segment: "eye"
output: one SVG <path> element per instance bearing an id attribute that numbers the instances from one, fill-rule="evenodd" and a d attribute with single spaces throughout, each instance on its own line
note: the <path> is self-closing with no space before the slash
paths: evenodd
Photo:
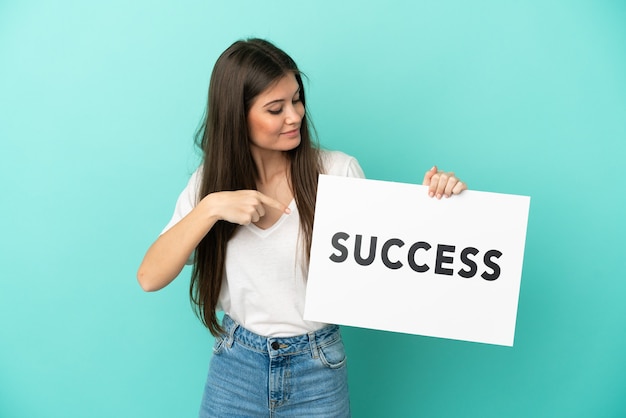
<path id="1" fill-rule="evenodd" d="M 268 112 L 273 115 L 277 115 L 281 113 L 283 109 L 282 110 L 282 106 L 280 109 L 268 109 Z"/>

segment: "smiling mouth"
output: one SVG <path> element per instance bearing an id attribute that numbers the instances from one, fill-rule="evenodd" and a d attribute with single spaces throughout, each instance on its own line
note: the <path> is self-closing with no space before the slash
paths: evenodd
<path id="1" fill-rule="evenodd" d="M 297 128 L 290 131 L 284 132 L 283 131 L 283 135 L 294 135 L 298 133 L 299 133 L 300 128 Z"/>

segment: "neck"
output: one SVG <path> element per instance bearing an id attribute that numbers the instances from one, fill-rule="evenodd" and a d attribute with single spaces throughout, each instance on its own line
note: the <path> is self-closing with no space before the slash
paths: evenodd
<path id="1" fill-rule="evenodd" d="M 290 162 L 285 153 L 281 151 L 252 150 L 252 156 L 257 168 L 258 177 L 257 181 L 260 185 L 269 184 L 277 180 L 283 179 L 289 176 Z"/>

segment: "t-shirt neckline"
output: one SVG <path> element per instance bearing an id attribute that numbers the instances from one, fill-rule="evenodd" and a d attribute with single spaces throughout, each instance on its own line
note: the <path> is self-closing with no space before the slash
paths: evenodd
<path id="1" fill-rule="evenodd" d="M 292 213 L 288 214 L 283 213 L 279 219 L 272 225 L 265 229 L 259 227 L 253 223 L 246 225 L 247 228 L 254 233 L 262 238 L 264 238 L 272 234 L 276 230 L 278 229 L 288 216 L 292 216 L 297 208 L 295 203 L 295 199 L 292 198 L 291 202 L 288 206 Z"/>

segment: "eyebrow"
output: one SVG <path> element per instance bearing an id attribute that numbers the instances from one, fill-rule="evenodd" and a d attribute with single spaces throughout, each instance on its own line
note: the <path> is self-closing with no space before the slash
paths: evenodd
<path id="1" fill-rule="evenodd" d="M 269 102 L 262 106 L 265 107 L 266 107 L 276 103 L 281 103 L 285 101 L 285 99 L 277 99 Z M 293 95 L 294 96 L 300 93 L 300 87 L 298 87 L 298 88 Z"/>

